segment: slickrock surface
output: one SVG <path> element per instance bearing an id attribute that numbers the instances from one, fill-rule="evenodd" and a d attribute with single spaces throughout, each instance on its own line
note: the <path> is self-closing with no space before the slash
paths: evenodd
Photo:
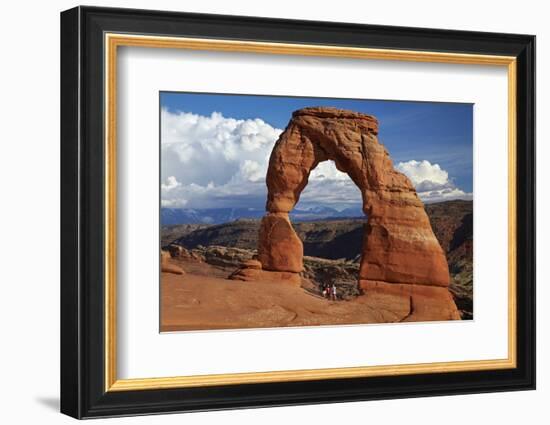
<path id="1" fill-rule="evenodd" d="M 259 278 L 245 281 L 227 279 L 227 272 L 210 264 L 193 260 L 176 260 L 186 268 L 186 274 L 182 276 L 162 272 L 161 287 L 161 332 L 172 331 L 256 328 L 381 323 L 398 322 L 407 318 L 410 312 L 410 303 L 409 298 L 378 292 L 373 292 L 349 301 L 330 301 L 314 294 L 295 284 L 286 284 L 280 280 L 264 280 L 265 275 L 275 275 L 286 272 L 268 272 L 259 270 Z M 293 273 L 286 273 L 289 275 L 300 276 Z"/>
<path id="2" fill-rule="evenodd" d="M 260 263 L 254 258 L 254 251 L 220 247 L 210 247 L 205 249 L 192 250 L 190 255 L 169 259 L 173 265 L 186 270 L 185 276 L 162 272 L 161 280 L 161 331 L 173 331 L 244 328 L 389 323 L 411 321 L 434 321 L 458 319 L 458 314 L 448 290 L 442 287 L 410 284 L 391 284 L 373 281 L 359 281 L 364 292 L 358 294 L 355 289 L 358 285 L 356 279 L 357 265 L 344 261 L 305 257 L 305 269 L 303 273 L 265 271 L 258 268 Z M 325 277 L 338 286 L 339 301 L 333 301 L 323 298 L 311 279 L 324 280 Z M 195 258 L 209 252 L 207 262 Z"/>

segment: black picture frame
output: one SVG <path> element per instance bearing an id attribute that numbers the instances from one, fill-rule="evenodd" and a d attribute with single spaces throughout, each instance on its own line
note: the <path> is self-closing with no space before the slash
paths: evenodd
<path id="1" fill-rule="evenodd" d="M 535 389 L 535 37 L 530 35 L 488 33 L 261 18 L 91 7 L 77 7 L 61 13 L 61 353 L 61 412 L 76 418 L 82 418 L 322 403 Z M 104 134 L 104 32 L 132 33 L 190 37 L 356 47 L 515 56 L 517 60 L 517 367 L 512 369 L 288 382 L 111 392 L 105 392 L 104 291 L 104 198 L 105 154 L 102 142 Z"/>

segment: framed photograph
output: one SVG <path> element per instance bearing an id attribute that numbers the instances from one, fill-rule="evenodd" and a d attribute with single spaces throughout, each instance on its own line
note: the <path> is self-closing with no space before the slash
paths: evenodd
<path id="1" fill-rule="evenodd" d="M 78 7 L 61 13 L 61 191 L 62 195 L 61 368 L 61 412 L 79 418 L 535 389 L 535 75 L 535 36 L 120 9 Z"/>

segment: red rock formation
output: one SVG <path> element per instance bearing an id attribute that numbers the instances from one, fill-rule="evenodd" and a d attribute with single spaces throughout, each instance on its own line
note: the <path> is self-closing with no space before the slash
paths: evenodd
<path id="1" fill-rule="evenodd" d="M 395 296 L 392 303 L 384 307 L 390 311 L 394 311 L 393 304 L 397 307 L 401 304 L 399 300 L 408 301 L 409 307 L 409 313 L 402 321 L 406 322 L 444 320 L 460 320 L 460 315 L 450 292 L 447 288 L 427 285 L 411 284 L 399 284 L 376 281 L 364 280 L 360 280 L 360 286 L 367 296 L 371 294 L 378 293 Z"/>
<path id="2" fill-rule="evenodd" d="M 166 273 L 171 273 L 181 275 L 185 274 L 184 270 L 180 267 L 176 265 L 170 263 L 171 253 L 163 250 L 161 250 L 161 272 Z"/>
<path id="3" fill-rule="evenodd" d="M 260 228 L 260 234 L 258 250 L 258 258 L 261 263 L 264 270 L 291 272 L 298 273 L 302 271 L 303 267 L 303 246 L 302 242 L 295 232 L 290 222 L 287 211 L 270 213 L 263 217 Z"/>
<path id="4" fill-rule="evenodd" d="M 288 272 L 270 271 L 243 266 L 227 277 L 231 280 L 265 282 L 274 282 L 282 284 L 286 284 L 297 287 L 300 287 L 303 282 L 299 273 Z"/>
<path id="5" fill-rule="evenodd" d="M 262 270 L 262 263 L 258 260 L 254 258 L 242 261 L 240 267 L 228 276 L 229 280 L 250 281 L 273 282 L 288 284 L 299 287 L 302 283 L 302 279 L 299 273 L 295 272 L 277 271 Z"/>
<path id="6" fill-rule="evenodd" d="M 179 245 L 172 244 L 167 247 L 167 250 L 172 258 L 180 257 L 185 256 L 187 250 L 183 247 Z"/>
<path id="7" fill-rule="evenodd" d="M 242 267 L 250 269 L 262 270 L 262 266 L 261 262 L 255 259 L 249 259 L 251 260 L 246 260 L 242 262 Z"/>
<path id="8" fill-rule="evenodd" d="M 276 143 L 271 155 L 266 181 L 268 189 L 267 208 L 268 213 L 263 219 L 259 237 L 259 259 L 265 270 L 289 271 L 298 272 L 302 270 L 302 245 L 288 219 L 288 214 L 299 200 L 300 194 L 307 184 L 310 173 L 321 161 L 332 160 L 340 171 L 347 173 L 361 191 L 363 202 L 363 210 L 368 217 L 365 233 L 359 279 L 391 282 L 441 286 L 447 286 L 449 282 L 448 267 L 444 253 L 435 237 L 423 205 L 409 179 L 403 174 L 394 169 L 392 161 L 385 147 L 377 141 L 378 123 L 374 117 L 350 111 L 319 107 L 302 109 L 294 112 L 291 121 Z"/>

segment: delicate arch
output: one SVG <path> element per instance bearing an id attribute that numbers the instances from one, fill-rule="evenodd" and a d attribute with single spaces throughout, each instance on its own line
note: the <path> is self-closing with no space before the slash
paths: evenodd
<path id="1" fill-rule="evenodd" d="M 266 180 L 268 191 L 266 207 L 267 213 L 262 220 L 259 237 L 258 256 L 264 270 L 299 272 L 303 269 L 303 247 L 290 222 L 288 214 L 294 207 L 307 183 L 311 171 L 322 161 L 333 160 L 339 170 L 348 174 L 361 192 L 364 212 L 368 217 L 365 227 L 359 278 L 363 280 L 445 286 L 449 283 L 448 265 L 443 251 L 433 232 L 423 205 L 409 179 L 403 174 L 394 169 L 392 161 L 386 149 L 378 140 L 378 123 L 375 117 L 351 111 L 330 108 L 314 107 L 295 111 L 287 127 L 276 142 L 270 158 Z"/>

